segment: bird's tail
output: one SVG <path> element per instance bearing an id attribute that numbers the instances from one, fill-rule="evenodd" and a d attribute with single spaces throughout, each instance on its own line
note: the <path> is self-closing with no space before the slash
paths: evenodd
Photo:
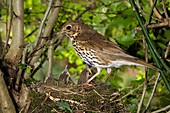
<path id="1" fill-rule="evenodd" d="M 162 70 L 150 64 L 140 60 L 135 60 L 136 62 L 137 63 L 143 66 L 154 69 L 155 70 L 161 71 Z"/>

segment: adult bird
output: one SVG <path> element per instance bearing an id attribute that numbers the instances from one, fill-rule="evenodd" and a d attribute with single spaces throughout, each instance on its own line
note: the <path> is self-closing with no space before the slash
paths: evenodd
<path id="1" fill-rule="evenodd" d="M 98 75 L 99 75 L 101 71 L 103 68 L 107 68 L 107 73 L 110 74 L 111 72 L 111 68 L 118 68 L 123 65 L 129 65 L 144 66 L 157 70 L 161 70 L 156 67 L 152 65 L 142 61 L 135 57 L 128 54 L 118 46 L 112 42 L 108 40 L 103 36 L 96 31 L 90 28 L 86 25 L 83 23 L 79 21 L 74 20 L 68 22 L 61 27 L 61 29 L 60 33 L 65 35 L 68 37 L 69 37 L 76 52 L 85 63 L 90 66 L 97 68 L 97 73 L 90 78 L 87 82 L 88 83 L 92 80 Z"/>

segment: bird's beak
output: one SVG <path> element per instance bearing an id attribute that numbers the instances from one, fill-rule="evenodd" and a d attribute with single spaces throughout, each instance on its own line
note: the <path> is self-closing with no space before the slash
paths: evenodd
<path id="1" fill-rule="evenodd" d="M 64 34 L 63 30 L 61 30 L 56 33 L 59 35 L 63 35 Z"/>
<path id="2" fill-rule="evenodd" d="M 65 33 L 61 30 L 57 32 L 56 31 L 56 35 L 63 36 L 64 34 Z"/>
<path id="3" fill-rule="evenodd" d="M 55 34 L 60 35 L 61 33 L 61 31 L 59 31 Z"/>

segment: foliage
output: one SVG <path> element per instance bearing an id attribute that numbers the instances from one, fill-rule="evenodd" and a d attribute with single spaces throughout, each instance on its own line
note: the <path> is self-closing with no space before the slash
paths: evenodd
<path id="1" fill-rule="evenodd" d="M 60 109 L 69 113 L 72 113 L 72 111 L 69 104 L 68 103 L 63 101 L 63 100 L 58 101 L 60 102 L 56 102 L 56 106 Z"/>

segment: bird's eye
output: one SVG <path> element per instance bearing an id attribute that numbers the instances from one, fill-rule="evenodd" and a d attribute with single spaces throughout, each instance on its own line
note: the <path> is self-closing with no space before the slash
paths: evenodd
<path id="1" fill-rule="evenodd" d="M 70 30 L 72 27 L 72 25 L 69 25 L 65 28 L 68 30 Z"/>

